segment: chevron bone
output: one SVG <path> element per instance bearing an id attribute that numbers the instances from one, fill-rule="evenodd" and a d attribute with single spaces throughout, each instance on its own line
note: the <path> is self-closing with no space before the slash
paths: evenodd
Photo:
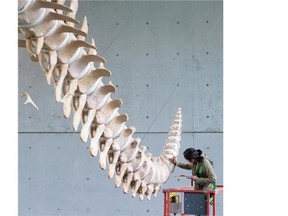
<path id="1" fill-rule="evenodd" d="M 96 157 L 99 153 L 99 166 L 104 170 L 108 167 L 108 178 L 114 178 L 116 188 L 123 184 L 123 192 L 127 194 L 130 189 L 132 198 L 138 194 L 141 201 L 146 196 L 149 201 L 152 195 L 156 197 L 158 192 L 171 175 L 175 167 L 170 158 L 178 156 L 180 145 L 182 120 L 181 109 L 179 108 L 168 134 L 168 138 L 160 156 L 156 157 L 146 151 L 147 147 L 141 145 L 141 139 L 132 137 L 137 130 L 132 126 L 125 126 L 129 115 L 119 113 L 123 100 L 110 98 L 117 90 L 111 81 L 106 85 L 101 81 L 105 77 L 110 77 L 112 73 L 104 65 L 106 61 L 102 56 L 98 55 L 94 39 L 90 43 L 85 41 L 88 33 L 87 16 L 78 30 L 75 26 L 81 23 L 75 19 L 78 7 L 78 0 L 71 0 L 69 5 L 65 6 L 65 0 L 44 1 L 40 0 L 18 0 L 18 26 L 20 34 L 19 47 L 26 47 L 32 61 L 39 63 L 49 85 L 53 84 L 55 91 L 55 100 L 63 105 L 63 116 L 68 119 L 73 114 L 73 128 L 76 132 L 81 125 L 80 137 L 83 142 L 90 140 L 90 155 Z"/>

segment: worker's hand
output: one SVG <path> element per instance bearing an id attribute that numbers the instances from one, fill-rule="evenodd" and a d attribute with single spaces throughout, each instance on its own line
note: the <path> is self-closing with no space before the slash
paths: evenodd
<path id="1" fill-rule="evenodd" d="M 173 157 L 171 160 L 171 161 L 175 166 L 177 162 L 177 157 Z"/>
<path id="2" fill-rule="evenodd" d="M 194 175 L 190 178 L 194 181 L 197 181 L 195 180 L 200 179 L 196 176 Z"/>

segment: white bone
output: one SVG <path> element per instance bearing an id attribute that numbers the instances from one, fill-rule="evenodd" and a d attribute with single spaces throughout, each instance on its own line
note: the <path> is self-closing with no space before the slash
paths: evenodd
<path id="1" fill-rule="evenodd" d="M 59 5 L 63 5 L 64 7 L 65 0 L 54 0 L 56 4 L 57 3 Z M 63 14 L 63 11 L 60 9 L 56 9 L 57 13 Z M 72 11 L 70 8 L 69 9 Z"/>
<path id="2" fill-rule="evenodd" d="M 112 84 L 107 84 L 109 85 L 105 85 L 101 86 L 94 91 L 91 95 L 88 95 L 87 100 L 87 106 L 92 109 L 92 108 L 99 109 L 104 106 L 107 101 L 109 97 L 112 92 L 115 92 L 116 89 L 115 88 Z"/>
<path id="3" fill-rule="evenodd" d="M 134 172 L 135 172 L 134 177 L 131 188 L 131 193 L 132 197 L 135 197 L 140 186 L 143 181 L 145 181 L 145 183 L 149 183 L 151 178 L 153 178 L 155 174 L 155 170 L 154 165 L 151 161 L 151 158 L 146 156 L 143 161 L 140 167 L 138 165 L 138 169 L 135 169 Z M 135 160 L 136 159 L 134 159 L 131 163 Z M 143 162 L 146 161 L 146 163 Z"/>
<path id="4" fill-rule="evenodd" d="M 55 89 L 55 94 L 56 100 L 57 102 L 61 102 L 62 98 L 62 91 L 64 80 L 67 74 L 68 69 L 68 65 L 66 64 L 62 64 L 61 67 L 59 80 L 57 82 Z"/>
<path id="5" fill-rule="evenodd" d="M 105 104 L 101 109 L 97 110 L 96 115 L 96 120 L 97 124 L 106 124 L 108 123 L 114 118 L 117 113 L 118 109 L 122 106 L 122 100 L 118 99 L 115 99 Z"/>
<path id="6" fill-rule="evenodd" d="M 137 181 L 133 180 L 131 182 L 131 188 L 130 186 L 131 190 L 131 195 L 133 198 L 136 197 L 137 191 L 141 185 L 142 181 L 140 180 L 135 180 Z"/>
<path id="7" fill-rule="evenodd" d="M 104 137 L 109 138 L 113 138 L 119 135 L 121 132 L 123 128 L 125 123 L 128 119 L 128 115 L 127 114 L 123 114 L 115 117 L 112 121 L 108 123 L 104 131 Z"/>
<path id="8" fill-rule="evenodd" d="M 88 73 L 80 80 L 79 81 L 79 89 L 80 91 L 89 95 L 90 94 L 95 90 L 101 81 L 104 76 L 106 77 L 110 77 L 111 76 L 111 72 L 105 68 L 104 67 L 100 68 L 100 67 L 95 70 L 92 70 Z"/>
<path id="9" fill-rule="evenodd" d="M 135 197 L 138 190 L 140 186 L 143 181 L 142 181 L 150 172 L 154 172 L 153 170 L 151 171 L 151 169 L 154 169 L 152 163 L 151 164 L 151 159 L 146 157 L 142 166 L 138 171 L 134 173 L 133 179 L 134 183 L 132 188 L 131 186 L 131 189 L 132 197 Z M 146 180 L 145 183 L 146 185 Z M 124 185 L 123 186 L 124 188 Z"/>
<path id="10" fill-rule="evenodd" d="M 157 197 L 158 192 L 161 188 L 161 186 L 157 186 L 154 188 L 153 195 L 155 197 Z"/>
<path id="11" fill-rule="evenodd" d="M 136 129 L 133 127 L 128 127 L 130 128 L 125 128 L 118 137 L 115 138 L 112 145 L 112 149 L 115 151 L 121 151 L 121 152 L 125 150 L 131 142 L 132 136 L 134 133 Z"/>
<path id="12" fill-rule="evenodd" d="M 121 147 L 122 143 L 124 146 L 126 143 L 130 143 L 131 139 L 131 135 L 132 136 L 134 132 L 134 128 L 125 128 L 120 136 L 115 139 L 114 140 L 109 153 L 109 161 L 112 159 L 111 163 L 110 161 L 109 172 L 109 179 L 110 177 L 112 178 L 114 174 L 115 167 L 119 158 L 121 151 Z M 117 187 L 121 186 L 117 184 L 118 180 L 121 182 L 121 177 L 120 180 L 117 177 L 115 180 L 115 186 Z M 111 136 L 114 137 L 118 136 L 118 134 L 116 136 L 115 134 Z M 106 127 L 104 131 L 104 135 L 105 137 L 105 133 Z M 120 167 L 120 170 L 123 170 L 123 169 Z M 124 123 L 122 126 L 124 127 Z M 120 166 L 121 166 L 121 164 L 119 164 Z M 117 133 L 119 132 L 115 132 Z"/>
<path id="13" fill-rule="evenodd" d="M 106 169 L 106 162 L 108 150 L 109 150 L 111 145 L 112 145 L 113 141 L 113 139 L 106 139 L 105 144 L 104 150 L 100 152 L 99 156 L 99 160 L 100 168 L 102 169 Z"/>
<path id="14" fill-rule="evenodd" d="M 43 8 L 47 8 L 60 10 L 65 11 L 72 12 L 72 10 L 68 7 L 62 4 L 50 2 L 48 1 L 36 1 L 33 6 L 36 7 Z"/>
<path id="15" fill-rule="evenodd" d="M 59 50 L 60 50 L 68 44 L 71 40 L 71 34 L 67 33 L 59 35 L 62 36 L 64 36 L 65 34 L 65 36 L 61 42 L 57 43 L 53 43 L 49 44 L 49 39 L 50 37 L 47 37 L 45 40 L 45 44 L 53 50 L 57 51 L 58 53 L 58 57 L 61 61 L 61 63 L 69 65 L 70 63 L 76 59 L 76 56 L 72 56 L 75 58 L 73 60 L 69 59 L 69 61 L 65 62 L 60 59 L 62 59 L 60 55 L 59 57 Z M 61 37 L 57 37 L 59 41 L 61 39 L 62 39 Z M 77 52 L 77 57 L 78 55 L 81 52 Z M 52 40 L 55 38 L 51 37 L 52 39 Z M 58 30 L 61 29 L 60 27 Z M 54 45 L 55 47 L 55 48 L 53 47 Z"/>
<path id="16" fill-rule="evenodd" d="M 77 78 L 79 79 L 85 75 L 88 71 L 85 74 L 85 69 L 89 63 L 96 62 L 100 62 L 105 63 L 105 59 L 102 57 L 98 55 L 94 55 L 88 54 L 87 55 L 83 55 L 79 58 L 72 62 L 69 66 L 69 71 L 70 73 L 73 78 Z"/>
<path id="17" fill-rule="evenodd" d="M 163 155 L 167 156 L 170 155 L 171 155 L 171 158 L 176 157 L 180 154 L 179 153 L 178 150 L 176 150 L 172 148 L 167 148 L 163 151 Z"/>
<path id="18" fill-rule="evenodd" d="M 179 154 L 179 149 L 178 151 L 179 147 L 178 144 L 174 143 L 168 143 L 164 146 L 163 151 L 165 149 L 169 149 L 170 148 L 175 149 Z"/>
<path id="19" fill-rule="evenodd" d="M 137 138 L 134 139 L 128 147 L 128 148 L 123 151 L 120 156 L 119 159 L 121 162 L 128 163 L 133 160 L 136 156 L 138 150 L 137 146 L 138 147 L 141 141 L 141 139 L 137 137 Z"/>
<path id="20" fill-rule="evenodd" d="M 29 20 L 29 22 L 27 23 L 23 23 L 19 22 L 18 25 L 19 27 L 24 28 L 32 28 L 43 21 L 43 19 L 47 18 L 48 16 L 45 17 L 45 16 L 47 12 L 46 8 L 44 8 L 39 15 L 40 16 L 35 17 L 33 20 Z"/>
<path id="21" fill-rule="evenodd" d="M 123 183 L 123 191 L 125 194 L 128 193 L 128 190 L 130 186 L 131 182 L 133 178 L 133 173 L 129 172 L 129 174 L 128 172 L 124 182 Z"/>
<path id="22" fill-rule="evenodd" d="M 115 178 L 114 183 L 115 181 L 115 187 L 119 187 L 121 184 L 122 179 L 125 173 L 126 172 L 129 165 L 130 164 L 124 163 L 121 164 L 119 161 L 117 165 L 116 163 L 116 170 L 119 169 L 119 173 L 116 172 L 116 174 L 114 178 Z"/>
<path id="23" fill-rule="evenodd" d="M 147 184 L 144 182 L 142 182 L 140 187 L 137 192 L 141 201 L 144 200 L 144 195 L 147 190 Z"/>
<path id="24" fill-rule="evenodd" d="M 59 50 L 58 55 L 62 62 L 67 62 L 71 61 L 75 55 L 80 47 L 83 47 L 96 49 L 96 47 L 91 44 L 87 43 L 86 41 L 78 40 L 70 40 L 66 45 L 66 46 Z M 78 74 L 81 68 L 83 68 L 83 65 L 75 65 L 76 69 L 74 70 L 78 70 Z M 77 76 L 76 74 L 75 76 Z"/>
<path id="25" fill-rule="evenodd" d="M 120 151 L 115 151 L 117 152 L 109 152 L 108 160 L 109 162 L 109 168 L 108 177 L 109 179 L 113 178 L 113 177 L 115 173 L 115 168 L 117 161 L 116 159 L 118 159 L 120 154 Z"/>
<path id="26" fill-rule="evenodd" d="M 159 173 L 155 157 L 151 157 L 153 158 L 149 158 L 151 162 L 150 165 L 151 167 L 148 174 L 141 180 L 136 180 L 139 181 L 140 181 L 146 185 L 150 185 L 151 184 L 152 186 L 159 177 Z M 138 192 L 138 188 L 133 188 L 131 189 L 132 197 L 135 197 Z M 143 198 L 143 195 L 140 196 Z M 138 184 L 139 186 L 139 183 Z"/>
<path id="27" fill-rule="evenodd" d="M 28 9 L 26 8 L 29 8 L 32 2 L 32 0 L 23 1 L 19 0 L 18 3 L 18 14 L 22 13 L 26 10 Z"/>
<path id="28" fill-rule="evenodd" d="M 48 51 L 48 53 L 40 52 L 39 56 L 39 63 L 46 76 L 46 79 L 49 86 L 51 84 L 52 74 L 52 73 L 57 62 L 57 52 L 55 51 Z M 48 60 L 46 58 L 47 56 Z M 46 62 L 47 61 L 49 62 Z"/>
<path id="29" fill-rule="evenodd" d="M 151 196 L 154 191 L 154 189 L 153 185 L 148 185 L 147 188 L 147 199 L 150 200 Z"/>
<path id="30" fill-rule="evenodd" d="M 146 159 L 145 151 L 148 149 L 144 146 L 140 146 L 142 147 L 138 148 L 137 154 L 135 158 L 131 162 L 127 163 L 122 163 L 119 161 L 117 165 L 118 165 L 120 172 L 118 175 L 120 176 L 120 181 L 122 178 L 122 177 L 125 173 L 126 172 L 132 172 L 134 173 L 138 171 L 143 166 L 144 162 L 147 158 Z M 115 185 L 117 185 L 117 179 L 115 179 Z M 121 165 L 122 166 L 124 166 L 127 168 L 122 169 Z"/>
<path id="31" fill-rule="evenodd" d="M 47 34 L 53 27 L 55 23 L 53 20 L 58 20 L 71 22 L 75 24 L 79 24 L 79 21 L 74 19 L 74 18 L 54 12 L 51 11 L 51 9 L 48 13 L 46 8 L 44 8 L 39 16 L 31 22 L 26 24 L 23 24 L 19 22 L 19 25 L 18 26 L 25 29 L 29 28 L 29 31 L 33 33 L 36 37 L 42 37 L 42 36 Z M 45 28 L 39 28 L 39 26 L 45 26 Z"/>
<path id="32" fill-rule="evenodd" d="M 78 10 L 78 0 L 71 0 L 70 7 L 70 9 L 73 11 L 67 14 L 67 15 L 72 18 L 75 18 L 77 10 Z M 74 26 L 74 23 L 67 23 L 68 26 Z"/>
<path id="33" fill-rule="evenodd" d="M 175 168 L 175 165 L 171 162 L 172 161 L 164 157 L 160 156 L 160 159 L 162 163 L 163 167 L 164 171 L 165 169 L 165 173 L 167 176 L 168 177 L 163 179 L 163 184 L 167 181 L 170 175 L 171 175 Z"/>
<path id="34" fill-rule="evenodd" d="M 74 113 L 73 123 L 73 127 L 76 132 L 78 129 L 79 124 L 81 120 L 81 115 L 85 105 L 87 99 L 87 95 L 86 94 L 82 94 L 79 99 L 78 101 L 79 103 L 78 107 Z M 83 131 L 83 128 L 82 129 Z"/>
<path id="35" fill-rule="evenodd" d="M 38 37 L 40 38 L 36 38 L 26 39 L 26 47 L 30 54 L 34 57 L 36 57 L 40 52 L 44 44 L 44 37 Z M 35 51 L 33 49 L 34 47 Z"/>
<path id="36" fill-rule="evenodd" d="M 80 135 L 81 139 L 83 142 L 87 142 L 90 131 L 89 130 L 96 113 L 96 109 L 89 109 L 88 111 L 88 115 L 87 120 L 84 124 L 81 130 L 81 134 Z"/>
<path id="37" fill-rule="evenodd" d="M 95 49 L 90 48 L 88 51 L 88 54 L 95 55 L 97 55 L 96 46 Z M 95 46 L 95 42 L 93 38 L 92 39 L 91 44 Z M 101 61 L 100 65 L 102 63 Z"/>
<path id="38" fill-rule="evenodd" d="M 83 22 L 82 23 L 81 30 L 87 34 L 88 34 L 88 23 L 87 18 L 85 15 Z M 84 41 L 86 37 L 79 35 L 77 37 L 78 40 L 83 40 Z"/>
<path id="39" fill-rule="evenodd" d="M 61 101 L 63 104 L 63 110 L 64 116 L 65 118 L 69 118 L 71 111 L 72 103 L 72 99 L 74 95 L 75 90 L 76 92 L 78 80 L 76 79 L 72 79 L 70 82 L 69 90 L 68 91 Z"/>
<path id="40" fill-rule="evenodd" d="M 24 104 L 31 103 L 38 111 L 39 109 L 37 105 L 36 105 L 30 96 L 27 92 L 23 92 L 21 97 L 26 97 L 26 99 L 24 103 Z"/>
<path id="41" fill-rule="evenodd" d="M 100 137 L 102 134 L 105 128 L 105 125 L 101 124 L 103 125 L 99 125 L 96 127 L 96 131 L 94 137 L 91 138 L 90 143 L 90 154 L 95 157 L 97 156 L 99 148 L 99 143 Z"/>
<path id="42" fill-rule="evenodd" d="M 71 41 L 75 41 L 77 40 L 74 34 L 82 35 L 87 36 L 86 33 L 73 27 L 64 25 L 64 23 L 60 21 L 58 21 L 57 29 L 49 35 L 50 36 L 45 37 L 45 44 L 52 50 L 58 51 L 58 56 L 61 62 L 64 63 L 69 61 L 72 55 L 73 57 L 74 53 L 70 53 L 66 50 L 70 50 L 69 49 L 65 49 L 66 45 L 68 45 Z M 62 51 L 60 54 L 60 52 L 63 48 L 67 52 Z"/>
<path id="43" fill-rule="evenodd" d="M 146 160 L 144 160 L 144 162 L 141 168 L 142 169 L 140 169 L 136 172 L 135 172 L 134 176 L 134 180 L 141 180 L 145 178 L 149 173 L 151 168 L 153 167 L 152 164 L 152 163 L 150 158 L 146 158 Z"/>
<path id="44" fill-rule="evenodd" d="M 127 173 L 132 172 L 134 173 L 138 171 L 142 166 L 146 157 L 144 153 L 145 152 L 140 149 L 139 148 L 138 153 L 135 159 L 129 163 L 118 163 L 118 167 L 120 168 L 120 172 L 117 177 L 116 175 L 115 178 L 115 186 L 118 187 L 120 186 L 122 178 L 126 171 Z"/>

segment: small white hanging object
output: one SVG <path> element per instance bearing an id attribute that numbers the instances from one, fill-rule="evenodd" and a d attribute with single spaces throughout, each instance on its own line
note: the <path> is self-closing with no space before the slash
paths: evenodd
<path id="1" fill-rule="evenodd" d="M 39 109 L 37 105 L 36 105 L 30 96 L 27 92 L 23 92 L 25 93 L 22 93 L 21 97 L 25 97 L 26 95 L 26 102 L 25 100 L 24 104 L 31 103 L 38 111 Z"/>

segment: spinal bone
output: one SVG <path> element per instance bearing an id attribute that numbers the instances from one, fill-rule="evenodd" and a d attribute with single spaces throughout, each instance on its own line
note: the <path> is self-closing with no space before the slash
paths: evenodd
<path id="1" fill-rule="evenodd" d="M 55 90 L 55 100 L 62 103 L 64 116 L 68 119 L 73 112 L 73 130 L 78 130 L 79 125 L 82 125 L 80 136 L 82 141 L 87 142 L 90 138 L 90 154 L 95 157 L 99 154 L 99 166 L 105 170 L 108 162 L 108 178 L 115 178 L 115 186 L 119 187 L 123 183 L 123 192 L 127 193 L 130 188 L 132 197 L 138 195 L 142 201 L 145 195 L 149 200 L 152 194 L 154 197 L 173 172 L 175 166 L 170 161 L 172 157 L 177 157 L 179 153 L 181 134 L 181 111 L 179 107 L 169 133 L 167 141 L 160 156 L 155 158 L 151 153 L 146 153 L 147 147 L 141 144 L 140 138 L 132 138 L 136 130 L 133 126 L 127 127 L 128 115 L 119 113 L 119 109 L 122 105 L 122 99 L 112 99 L 110 95 L 116 91 L 115 86 L 110 82 L 106 86 L 102 81 L 102 77 L 111 77 L 111 71 L 107 70 L 104 65 L 106 61 L 102 56 L 98 55 L 94 40 L 90 43 L 85 41 L 88 31 L 88 25 L 86 16 L 80 29 L 73 26 L 80 23 L 75 18 L 78 7 L 78 0 L 72 0 L 68 8 L 64 4 L 65 0 L 50 1 L 32 0 L 18 0 L 18 16 L 19 30 L 23 35 L 19 42 L 20 47 L 25 46 L 30 54 L 33 61 L 38 61 L 45 75 L 49 85 L 53 83 Z"/>

